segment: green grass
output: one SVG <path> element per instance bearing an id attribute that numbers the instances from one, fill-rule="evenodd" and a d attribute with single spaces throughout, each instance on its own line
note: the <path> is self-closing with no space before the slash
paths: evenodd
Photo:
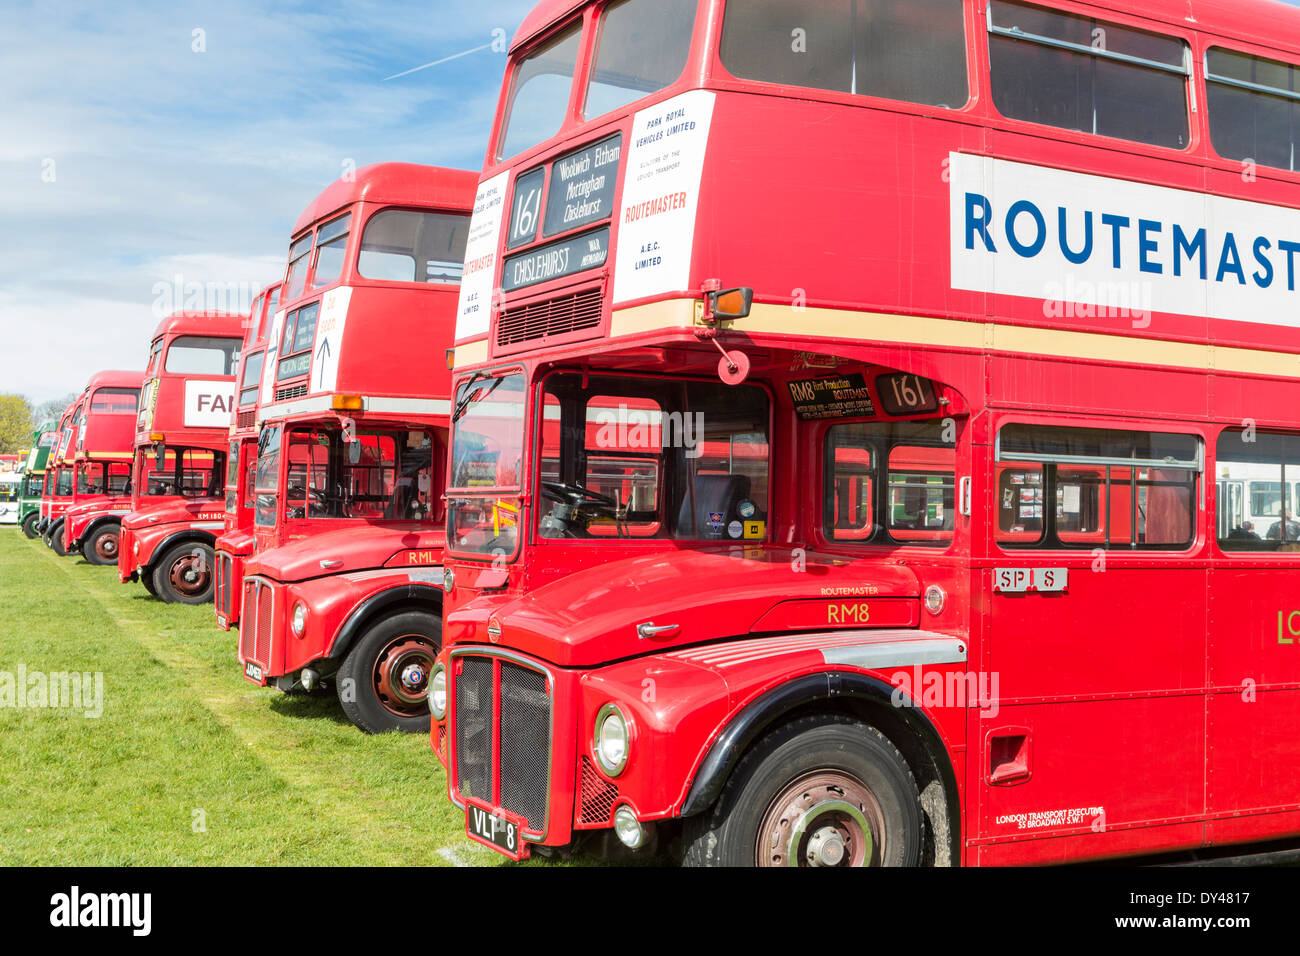
<path id="1" fill-rule="evenodd" d="M 446 778 L 425 736 L 366 736 L 350 725 L 333 699 L 291 698 L 244 681 L 236 659 L 235 634 L 217 630 L 211 606 L 165 605 L 150 598 L 141 585 L 119 585 L 114 568 L 93 567 L 79 557 L 59 558 L 39 542 L 5 527 L 0 534 L 0 672 L 103 672 L 105 708 L 97 720 L 70 709 L 0 709 L 0 865 L 510 865 L 505 859 L 465 839 L 463 816 L 446 798 Z"/>

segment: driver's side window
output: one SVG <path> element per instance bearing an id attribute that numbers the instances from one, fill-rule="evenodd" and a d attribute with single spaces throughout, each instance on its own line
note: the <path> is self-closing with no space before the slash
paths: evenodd
<path id="1" fill-rule="evenodd" d="M 542 536 L 577 536 L 597 539 L 622 537 L 647 538 L 658 536 L 664 528 L 661 510 L 661 478 L 663 471 L 662 407 L 652 399 L 624 396 L 592 395 L 581 408 L 564 409 L 557 395 L 547 391 L 543 408 L 540 475 L 550 506 L 542 515 Z"/>

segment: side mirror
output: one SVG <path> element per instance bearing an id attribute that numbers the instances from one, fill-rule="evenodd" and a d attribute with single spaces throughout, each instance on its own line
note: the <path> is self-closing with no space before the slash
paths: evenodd
<path id="1" fill-rule="evenodd" d="M 749 315 L 752 309 L 754 292 L 753 288 L 735 288 L 708 293 L 708 310 L 715 320 L 730 320 L 744 318 Z"/>

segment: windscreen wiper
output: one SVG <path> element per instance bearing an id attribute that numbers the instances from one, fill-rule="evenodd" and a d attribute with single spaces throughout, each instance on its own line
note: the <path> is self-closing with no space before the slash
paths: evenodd
<path id="1" fill-rule="evenodd" d="M 465 386 L 465 396 L 458 401 L 451 420 L 453 424 L 457 423 L 463 416 L 469 407 L 475 400 L 472 390 L 475 385 L 489 376 L 487 372 L 477 372 Z M 479 397 L 478 401 L 485 400 L 505 380 L 498 376 L 487 389 L 486 393 Z"/>

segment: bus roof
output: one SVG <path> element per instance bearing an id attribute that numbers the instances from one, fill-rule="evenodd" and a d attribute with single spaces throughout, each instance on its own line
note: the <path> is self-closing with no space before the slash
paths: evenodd
<path id="1" fill-rule="evenodd" d="M 480 175 L 476 172 L 416 164 L 391 162 L 374 164 L 362 167 L 349 179 L 340 178 L 326 188 L 308 205 L 295 224 L 292 234 L 295 238 L 313 224 L 348 206 L 360 201 L 382 204 L 418 205 L 455 210 L 471 210 Z"/>
<path id="2" fill-rule="evenodd" d="M 1300 9 L 1279 0 L 1121 0 L 1083 0 L 1093 7 L 1227 37 L 1238 37 L 1281 49 L 1300 50 Z M 523 20 L 511 44 L 512 53 L 555 24 L 594 0 L 540 0 Z M 1056 6 L 1048 0 L 1026 0 L 1033 5 Z"/>
<path id="3" fill-rule="evenodd" d="M 141 388 L 144 380 L 144 371 L 104 370 L 92 375 L 86 387 L 86 391 L 91 391 L 103 387 L 130 388 Z"/>
<path id="4" fill-rule="evenodd" d="M 182 333 L 224 336 L 233 335 L 242 338 L 244 333 L 244 326 L 247 316 L 238 313 L 218 312 L 200 312 L 182 311 L 174 313 L 163 320 L 154 332 L 153 339 L 172 333 Z"/>

